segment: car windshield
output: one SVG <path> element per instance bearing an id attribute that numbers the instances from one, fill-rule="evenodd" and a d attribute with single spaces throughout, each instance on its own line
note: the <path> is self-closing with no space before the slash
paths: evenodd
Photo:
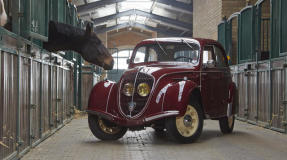
<path id="1" fill-rule="evenodd" d="M 175 61 L 184 62 L 188 62 L 193 64 L 197 64 L 199 60 L 199 47 L 198 45 L 193 43 L 189 43 L 183 40 L 182 42 L 175 42 L 171 43 L 163 42 L 157 42 L 156 40 L 156 43 L 143 45 L 137 48 L 135 52 L 135 54 L 133 58 L 133 63 L 154 62 Z"/>

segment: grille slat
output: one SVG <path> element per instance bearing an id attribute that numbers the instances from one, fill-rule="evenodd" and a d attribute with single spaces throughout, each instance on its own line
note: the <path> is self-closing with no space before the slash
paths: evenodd
<path id="1" fill-rule="evenodd" d="M 123 113 L 128 117 L 133 117 L 139 114 L 143 110 L 150 95 L 146 96 L 147 97 L 142 97 L 138 95 L 136 90 L 138 85 L 141 83 L 145 82 L 146 83 L 151 87 L 151 91 L 154 82 L 153 78 L 149 75 L 140 72 L 135 80 L 137 73 L 132 73 L 130 74 L 125 76 L 121 84 L 120 99 L 120 106 Z M 128 104 L 132 101 L 132 96 L 130 97 L 125 96 L 122 92 L 123 86 L 123 85 L 127 83 L 136 83 L 135 86 L 135 92 L 133 96 L 133 102 L 137 103 L 136 104 L 136 106 L 132 112 L 130 113 Z"/>

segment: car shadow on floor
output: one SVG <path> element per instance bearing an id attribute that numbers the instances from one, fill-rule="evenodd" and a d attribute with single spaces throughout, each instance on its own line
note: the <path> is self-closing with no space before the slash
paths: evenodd
<path id="1" fill-rule="evenodd" d="M 167 132 L 166 132 L 165 132 L 145 131 L 147 132 L 141 132 L 137 134 L 129 134 L 120 139 L 116 141 L 103 141 L 96 138 L 94 139 L 96 140 L 84 141 L 83 143 L 90 145 L 97 145 L 101 144 L 110 145 L 136 145 L 140 144 L 145 145 L 183 145 L 181 144 L 173 141 L 168 137 Z M 236 131 L 230 134 L 223 134 L 218 130 L 213 130 L 207 129 L 209 130 L 203 130 L 203 131 L 200 138 L 194 143 L 196 144 L 201 143 L 205 143 L 212 139 L 232 138 L 234 137 L 235 138 L 239 136 L 243 136 L 248 138 L 252 138 L 253 136 L 246 132 Z M 192 145 L 193 143 L 191 144 L 184 144 L 187 145 Z"/>

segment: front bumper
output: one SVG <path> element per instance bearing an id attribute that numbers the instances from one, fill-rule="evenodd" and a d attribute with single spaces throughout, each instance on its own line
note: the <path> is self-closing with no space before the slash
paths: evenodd
<path id="1" fill-rule="evenodd" d="M 109 113 L 98 110 L 93 108 L 93 110 L 87 110 L 85 111 L 89 114 L 100 116 L 100 117 L 108 120 L 122 126 L 130 127 L 135 126 L 139 126 L 150 123 L 151 122 L 155 120 L 157 120 L 165 118 L 179 115 L 179 111 L 173 110 L 169 111 L 165 111 L 153 114 L 146 116 L 141 117 L 143 118 L 133 119 L 129 119 L 116 116 Z"/>

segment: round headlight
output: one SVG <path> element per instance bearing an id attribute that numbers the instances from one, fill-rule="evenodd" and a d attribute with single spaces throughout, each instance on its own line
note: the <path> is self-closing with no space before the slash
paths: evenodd
<path id="1" fill-rule="evenodd" d="M 134 91 L 134 87 L 132 83 L 126 83 L 124 86 L 122 91 L 124 95 L 128 96 L 132 96 L 132 95 Z"/>
<path id="2" fill-rule="evenodd" d="M 150 91 L 150 86 L 146 83 L 140 83 L 137 88 L 137 92 L 140 96 L 145 97 L 149 95 Z"/>

